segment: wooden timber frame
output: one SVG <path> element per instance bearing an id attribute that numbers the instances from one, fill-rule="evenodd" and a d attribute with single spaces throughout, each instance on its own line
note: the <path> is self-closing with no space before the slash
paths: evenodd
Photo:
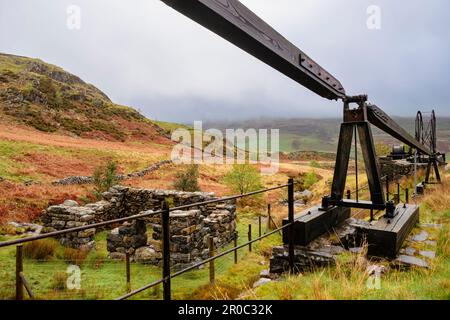
<path id="1" fill-rule="evenodd" d="M 340 212 L 339 217 L 344 217 L 351 208 L 358 208 L 374 210 L 386 210 L 385 219 L 393 219 L 399 212 L 392 201 L 386 201 L 381 183 L 380 172 L 371 129 L 371 125 L 375 126 L 424 155 L 433 155 L 428 147 L 413 137 L 377 106 L 367 103 L 367 95 L 353 96 L 348 96 L 342 84 L 335 77 L 278 32 L 238 0 L 161 0 L 166 4 L 192 20 L 201 25 L 305 87 L 322 97 L 331 100 L 342 100 L 344 104 L 344 120 L 341 126 L 338 150 L 331 194 L 323 198 L 321 207 L 315 211 L 310 218 L 304 220 L 306 230 L 311 230 L 310 234 L 297 237 L 305 242 L 314 235 L 318 235 L 341 220 L 333 218 L 335 212 Z M 368 178 L 371 197 L 370 201 L 359 200 L 358 193 L 355 200 L 344 199 L 344 191 L 353 138 L 355 135 L 355 146 L 358 134 L 363 155 Z M 293 238 L 286 233 L 285 240 L 292 244 Z M 357 104 L 358 108 L 350 110 L 350 104 Z M 308 227 L 316 226 L 314 230 Z M 333 210 L 337 208 L 346 210 Z M 355 147 L 355 157 L 357 152 Z"/>
<path id="2" fill-rule="evenodd" d="M 390 201 L 386 203 L 381 180 L 380 171 L 375 149 L 371 127 L 368 118 L 368 114 L 366 102 L 368 97 L 362 94 L 361 96 L 349 97 L 344 100 L 344 120 L 341 125 L 333 181 L 331 191 L 331 196 L 324 197 L 322 203 L 322 208 L 327 210 L 330 206 L 349 207 L 367 209 L 382 210 L 386 209 L 387 215 L 393 215 L 395 211 L 394 203 Z M 353 138 L 357 141 L 357 135 L 359 135 L 359 140 L 364 160 L 368 181 L 369 188 L 371 197 L 371 201 L 365 201 L 344 199 L 345 189 Z M 356 103 L 359 107 L 354 109 L 349 108 L 352 103 Z"/>

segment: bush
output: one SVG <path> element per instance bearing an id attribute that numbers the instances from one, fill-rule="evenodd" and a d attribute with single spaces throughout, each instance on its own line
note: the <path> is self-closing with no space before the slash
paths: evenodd
<path id="1" fill-rule="evenodd" d="M 94 195 L 98 198 L 100 198 L 101 194 L 109 189 L 117 183 L 117 176 L 116 178 L 117 170 L 117 164 L 113 161 L 109 161 L 106 166 L 97 167 L 94 172 L 93 177 L 95 187 L 94 190 Z"/>
<path id="2" fill-rule="evenodd" d="M 321 176 L 312 171 L 313 172 L 304 173 L 300 173 L 298 176 L 294 177 L 295 185 L 295 192 L 300 191 L 300 192 L 310 188 L 315 184 L 321 180 L 322 178 Z"/>
<path id="3" fill-rule="evenodd" d="M 309 164 L 309 166 L 315 168 L 319 168 L 321 167 L 319 162 L 315 160 L 311 160 Z"/>
<path id="4" fill-rule="evenodd" d="M 181 191 L 192 192 L 199 191 L 200 189 L 198 182 L 199 172 L 199 166 L 195 164 L 191 165 L 189 165 L 186 171 L 178 173 L 176 176 L 176 179 L 173 185 L 175 189 Z"/>
<path id="5" fill-rule="evenodd" d="M 52 259 L 58 246 L 58 242 L 53 239 L 41 239 L 43 240 L 32 241 L 25 244 L 23 248 L 23 253 L 25 257 L 29 259 L 40 260 L 48 260 Z"/>
<path id="6" fill-rule="evenodd" d="M 71 248 L 65 248 L 64 250 L 64 254 L 63 256 L 65 261 L 79 266 L 84 262 L 88 254 L 88 250 L 83 250 Z"/>
<path id="7" fill-rule="evenodd" d="M 313 185 L 319 181 L 319 179 L 318 175 L 314 172 L 309 172 L 305 175 L 304 182 L 304 187 L 307 189 L 311 188 Z"/>
<path id="8" fill-rule="evenodd" d="M 262 189 L 263 185 L 261 179 L 261 175 L 257 168 L 253 166 L 248 164 L 239 165 L 235 164 L 231 171 L 227 173 L 223 179 L 223 181 L 232 191 L 236 193 L 243 194 Z"/>
<path id="9" fill-rule="evenodd" d="M 63 291 L 66 289 L 67 285 L 67 280 L 68 276 L 66 272 L 57 272 L 53 274 L 53 280 L 52 278 L 51 288 L 58 291 Z"/>

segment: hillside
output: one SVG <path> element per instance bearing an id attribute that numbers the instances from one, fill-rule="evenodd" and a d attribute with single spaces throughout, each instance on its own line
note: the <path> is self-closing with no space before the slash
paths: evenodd
<path id="1" fill-rule="evenodd" d="M 204 128 L 216 128 L 224 131 L 226 128 L 240 128 L 247 129 L 249 128 L 280 129 L 280 150 L 284 152 L 305 151 L 336 152 L 341 119 L 319 119 L 297 118 L 277 119 L 263 118 L 240 121 L 212 121 L 204 124 Z M 438 134 L 438 150 L 442 152 L 450 153 L 450 118 L 440 117 L 437 113 Z M 395 121 L 412 135 L 414 135 L 415 122 L 415 118 L 394 117 Z M 376 142 L 383 142 L 389 144 L 395 144 L 399 142 L 376 128 L 373 128 L 374 138 Z"/>
<path id="2" fill-rule="evenodd" d="M 140 140 L 159 140 L 163 143 L 168 142 L 165 130 L 146 118 L 137 111 L 131 108 L 115 104 L 100 90 L 76 76 L 56 66 L 48 64 L 40 60 L 0 53 L 0 119 L 8 123 L 12 122 L 29 126 L 43 132 L 56 132 L 73 136 L 113 141 Z"/>

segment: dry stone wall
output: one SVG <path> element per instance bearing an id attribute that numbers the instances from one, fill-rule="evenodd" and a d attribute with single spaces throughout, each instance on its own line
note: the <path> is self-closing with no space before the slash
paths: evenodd
<path id="1" fill-rule="evenodd" d="M 122 186 L 116 186 L 103 194 L 103 200 L 80 207 L 76 202 L 70 200 L 61 205 L 53 206 L 43 211 L 42 220 L 45 226 L 43 232 L 61 230 L 143 213 L 149 213 L 160 210 L 163 202 L 167 201 L 171 207 L 180 206 L 217 199 L 213 193 L 170 191 L 172 190 L 140 189 Z M 172 263 L 178 265 L 190 264 L 208 257 L 209 253 L 208 244 L 208 238 L 212 236 L 217 249 L 231 243 L 236 235 L 236 205 L 234 201 L 228 201 L 223 203 L 216 203 L 197 206 L 181 211 L 174 211 L 170 213 L 170 246 Z M 150 217 L 123 224 L 109 233 L 107 239 L 107 248 L 112 259 L 124 259 L 126 253 L 130 253 L 132 260 L 139 262 L 153 264 L 160 264 L 162 259 L 161 248 L 161 241 L 162 235 L 160 213 Z M 93 228 L 82 232 L 66 235 L 60 238 L 62 244 L 75 248 L 90 248 L 94 247 L 93 237 L 97 231 Z"/>
<path id="2" fill-rule="evenodd" d="M 67 200 L 63 204 L 52 206 L 45 210 L 41 219 L 44 223 L 44 227 L 41 231 L 41 233 L 46 233 L 61 230 L 88 225 L 95 222 L 95 212 L 88 208 L 78 206 L 77 202 L 71 200 Z M 64 235 L 60 239 L 61 244 L 68 247 L 91 250 L 95 246 L 94 237 L 97 229 L 94 228 L 89 229 Z"/>

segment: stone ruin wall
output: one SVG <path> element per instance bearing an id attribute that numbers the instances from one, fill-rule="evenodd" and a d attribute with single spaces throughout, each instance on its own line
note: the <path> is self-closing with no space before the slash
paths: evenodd
<path id="1" fill-rule="evenodd" d="M 179 206 L 216 199 L 214 193 L 168 191 L 170 190 L 140 189 L 120 186 L 116 186 L 103 194 L 103 199 L 95 203 L 79 206 L 73 201 L 67 201 L 63 204 L 50 207 L 45 210 L 42 217 L 44 224 L 43 232 L 48 232 L 105 221 L 128 216 L 160 210 L 163 202 L 167 201 L 171 207 Z M 217 203 L 194 207 L 181 211 L 174 211 L 170 213 L 171 251 L 171 259 L 174 264 L 188 264 L 198 261 L 207 257 L 209 253 L 208 246 L 208 238 L 212 236 L 216 247 L 221 247 L 231 243 L 236 235 L 236 206 L 234 201 L 229 201 L 225 203 Z M 131 259 L 142 263 L 159 264 L 162 258 L 161 249 L 161 228 L 160 213 L 155 216 L 125 223 L 109 232 L 107 239 L 108 250 L 112 259 L 124 259 L 126 253 L 130 253 Z M 93 238 L 97 230 L 93 229 L 63 236 L 60 241 L 63 245 L 75 248 L 85 248 L 90 249 L 95 246 Z"/>

